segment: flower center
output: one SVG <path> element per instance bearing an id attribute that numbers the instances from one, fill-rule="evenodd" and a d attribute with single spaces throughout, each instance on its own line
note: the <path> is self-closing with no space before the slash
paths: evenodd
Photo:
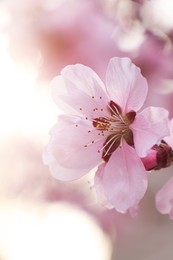
<path id="1" fill-rule="evenodd" d="M 102 134 L 107 136 L 106 140 L 102 148 L 97 152 L 102 152 L 102 158 L 107 162 L 112 154 L 121 144 L 122 139 L 126 139 L 125 140 L 130 146 L 134 146 L 133 135 L 132 131 L 129 126 L 134 121 L 136 114 L 136 112 L 132 111 L 128 112 L 124 117 L 122 114 L 121 108 L 114 102 L 110 101 L 108 105 L 110 112 L 110 116 L 108 117 L 99 117 L 94 119 L 93 121 L 93 125 L 99 132 L 100 130 Z"/>

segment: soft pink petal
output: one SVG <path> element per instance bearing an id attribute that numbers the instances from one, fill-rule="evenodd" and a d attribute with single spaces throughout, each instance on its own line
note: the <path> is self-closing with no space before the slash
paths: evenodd
<path id="1" fill-rule="evenodd" d="M 158 192 L 156 196 L 156 206 L 159 212 L 163 214 L 169 214 L 170 218 L 173 219 L 173 175 L 169 180 Z"/>
<path id="2" fill-rule="evenodd" d="M 114 208 L 112 204 L 109 202 L 107 197 L 106 196 L 103 185 L 102 184 L 102 178 L 104 171 L 105 164 L 104 163 L 100 165 L 95 176 L 95 180 L 94 182 L 95 186 L 94 184 L 97 194 L 98 202 L 99 202 L 105 207 L 109 209 L 110 209 Z"/>
<path id="3" fill-rule="evenodd" d="M 44 149 L 43 156 L 43 160 L 44 164 L 49 166 L 50 173 L 51 173 L 53 177 L 59 180 L 64 181 L 69 181 L 73 180 L 78 179 L 86 174 L 86 170 L 84 169 L 72 169 L 64 167 L 59 164 L 58 163 L 55 157 L 53 156 L 52 151 L 50 146 L 49 145 Z"/>
<path id="4" fill-rule="evenodd" d="M 65 112 L 66 113 L 72 114 L 81 115 L 81 112 L 76 111 L 70 104 L 71 103 L 65 102 L 65 101 L 63 97 L 68 97 L 68 93 L 66 88 L 65 83 L 62 76 L 58 75 L 60 76 L 55 77 L 51 82 L 51 87 L 50 85 L 52 92 L 52 98 L 56 104 L 58 108 Z"/>
<path id="5" fill-rule="evenodd" d="M 106 84 L 108 93 L 112 100 L 116 103 L 122 108 L 124 113 L 128 112 L 132 110 L 137 111 L 141 108 L 146 98 L 148 87 L 147 83 L 145 79 L 141 74 L 140 69 L 133 64 L 129 58 L 112 58 L 109 63 L 106 76 Z"/>
<path id="6" fill-rule="evenodd" d="M 112 155 L 109 161 L 104 166 L 100 166 L 96 174 L 96 179 L 95 177 L 96 185 L 96 189 L 97 191 L 99 186 L 103 187 L 102 190 L 100 188 L 99 192 L 102 191 L 104 197 L 106 197 L 108 202 L 114 206 L 117 211 L 121 212 L 125 212 L 132 207 L 136 206 L 142 198 L 147 188 L 147 175 L 144 167 L 141 161 L 137 155 L 134 149 L 124 142 L 122 148 L 119 147 Z"/>
<path id="7" fill-rule="evenodd" d="M 62 76 L 56 77 L 52 82 L 53 96 L 54 100 L 58 106 L 66 112 L 74 113 L 77 114 L 86 116 L 90 118 L 95 118 L 102 113 L 102 109 L 107 113 L 108 96 L 107 96 L 105 88 L 103 83 L 96 73 L 88 67 L 80 64 L 70 65 L 64 68 L 61 73 Z"/>
<path id="8" fill-rule="evenodd" d="M 51 169 L 56 171 L 62 167 L 68 169 L 69 172 L 73 171 L 74 173 L 79 171 L 76 176 L 85 174 L 101 162 L 101 155 L 98 151 L 103 145 L 105 138 L 98 135 L 99 132 L 93 127 L 91 122 L 87 120 L 82 119 L 79 117 L 75 117 L 61 116 L 57 124 L 53 128 L 50 133 L 51 137 L 47 149 L 47 157 L 49 153 L 54 159 L 53 166 L 51 163 Z M 87 145 L 87 147 L 84 146 Z M 53 174 L 56 175 L 56 173 Z"/>
<path id="9" fill-rule="evenodd" d="M 148 154 L 147 153 L 151 147 L 159 142 L 160 140 L 169 135 L 168 118 L 168 111 L 162 108 L 150 107 L 145 109 L 141 112 L 142 113 L 137 114 L 135 119 L 133 123 L 130 126 L 133 132 L 134 138 L 135 150 L 136 148 L 137 153 L 140 157 L 144 157 Z"/>

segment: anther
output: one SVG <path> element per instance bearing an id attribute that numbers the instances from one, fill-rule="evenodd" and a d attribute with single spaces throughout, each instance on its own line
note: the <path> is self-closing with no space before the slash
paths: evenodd
<path id="1" fill-rule="evenodd" d="M 94 96 L 91 97 L 94 99 Z"/>
<path id="2" fill-rule="evenodd" d="M 78 125 L 75 126 L 78 127 Z"/>
<path id="3" fill-rule="evenodd" d="M 100 98 L 101 99 L 102 99 L 101 95 Z"/>
<path id="4" fill-rule="evenodd" d="M 91 142 L 94 143 L 94 141 Z"/>
<path id="5" fill-rule="evenodd" d="M 79 109 L 82 110 L 82 108 Z"/>

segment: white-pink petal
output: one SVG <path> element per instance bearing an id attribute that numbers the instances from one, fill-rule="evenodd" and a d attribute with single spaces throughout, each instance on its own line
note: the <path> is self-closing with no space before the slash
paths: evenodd
<path id="1" fill-rule="evenodd" d="M 113 153 L 108 162 L 108 163 L 103 166 L 100 166 L 96 174 L 96 189 L 97 191 L 99 186 L 103 187 L 99 189 L 99 193 L 101 192 L 103 193 L 102 197 L 107 199 L 107 202 L 111 204 L 118 211 L 123 213 L 132 207 L 136 206 L 145 194 L 147 187 L 147 175 L 144 167 L 141 161 L 136 153 L 134 149 L 124 142 L 121 148 L 120 147 Z"/>
<path id="2" fill-rule="evenodd" d="M 52 82 L 53 98 L 56 103 L 58 107 L 71 114 L 75 112 L 75 114 L 79 115 L 83 115 L 92 118 L 96 118 L 104 110 L 107 114 L 107 105 L 109 101 L 108 96 L 106 92 L 104 84 L 98 76 L 93 70 L 86 66 L 79 64 L 74 65 L 70 65 L 65 67 L 62 71 L 60 76 L 55 78 Z"/>
<path id="3" fill-rule="evenodd" d="M 121 107 L 124 113 L 126 113 L 132 110 L 137 111 L 141 108 L 145 101 L 148 89 L 148 87 L 147 83 L 145 79 L 142 75 L 139 68 L 134 65 L 129 58 L 112 58 L 109 63 L 106 76 L 106 83 L 107 91 L 111 99 Z"/>
<path id="4" fill-rule="evenodd" d="M 170 219 L 173 219 L 173 175 L 164 186 L 160 189 L 156 195 L 156 200 L 155 198 L 156 204 L 156 206 L 159 212 L 163 214 L 169 214 Z"/>
<path id="5" fill-rule="evenodd" d="M 70 102 L 67 102 L 67 100 L 69 97 L 65 84 L 65 83 L 62 76 L 60 75 L 58 76 L 57 76 L 52 80 L 50 85 L 52 93 L 52 98 L 53 100 L 56 104 L 59 109 L 60 109 L 64 112 L 68 114 L 82 115 L 81 114 L 81 112 L 76 111 L 70 104 Z"/>
<path id="6" fill-rule="evenodd" d="M 43 160 L 44 164 L 49 166 L 49 169 L 52 176 L 57 179 L 63 181 L 70 181 L 81 178 L 81 177 L 85 175 L 86 173 L 85 169 L 72 169 L 64 167 L 59 164 L 58 163 L 56 159 L 53 155 L 52 153 L 51 146 L 48 145 L 44 150 L 43 153 Z"/>
<path id="7" fill-rule="evenodd" d="M 144 157 L 148 154 L 147 153 L 152 146 L 156 144 L 162 139 L 170 134 L 168 123 L 169 123 L 168 118 L 168 111 L 162 108 L 153 107 L 149 107 L 145 109 L 142 112 L 137 114 L 134 121 L 130 126 L 133 132 L 134 139 L 135 149 L 139 157 Z"/>
<path id="8" fill-rule="evenodd" d="M 98 202 L 102 204 L 105 207 L 109 209 L 110 209 L 114 208 L 112 204 L 109 202 L 107 197 L 106 196 L 104 188 L 102 181 L 103 175 L 104 173 L 105 163 L 104 163 L 100 165 L 97 170 L 95 177 L 94 183 L 95 189 L 97 193 Z"/>
<path id="9" fill-rule="evenodd" d="M 101 157 L 101 153 L 97 151 L 101 149 L 105 141 L 105 137 L 97 135 L 99 132 L 95 129 L 90 121 L 79 117 L 71 116 L 61 116 L 59 119 L 57 124 L 52 128 L 50 133 L 51 137 L 48 146 L 47 153 L 51 154 L 54 159 L 54 166 L 51 166 L 52 169 L 60 168 L 60 165 L 64 169 L 68 169 L 72 171 L 76 170 L 76 172 L 81 171 L 81 175 L 85 174 L 100 163 L 102 161 Z"/>

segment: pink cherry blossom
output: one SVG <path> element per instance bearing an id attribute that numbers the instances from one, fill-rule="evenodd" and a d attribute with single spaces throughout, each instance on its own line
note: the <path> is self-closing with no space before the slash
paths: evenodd
<path id="1" fill-rule="evenodd" d="M 98 195 L 105 205 L 112 205 L 118 212 L 125 212 L 131 208 L 136 206 L 144 195 L 147 188 L 147 174 L 140 157 L 144 157 L 152 146 L 157 143 L 164 137 L 169 134 L 168 123 L 168 113 L 165 109 L 153 107 L 145 108 L 142 112 L 136 113 L 142 106 L 146 98 L 148 87 L 145 78 L 141 75 L 140 70 L 131 62 L 129 58 L 112 58 L 108 65 L 106 76 L 106 83 L 104 84 L 95 72 L 88 67 L 80 64 L 66 66 L 62 71 L 61 75 L 56 77 L 52 82 L 53 96 L 57 106 L 69 114 L 60 116 L 59 120 L 50 133 L 51 137 L 44 153 L 44 161 L 49 167 L 52 175 L 59 180 L 73 180 L 81 177 L 89 172 L 93 168 L 98 167 L 95 177 L 95 187 Z"/>

